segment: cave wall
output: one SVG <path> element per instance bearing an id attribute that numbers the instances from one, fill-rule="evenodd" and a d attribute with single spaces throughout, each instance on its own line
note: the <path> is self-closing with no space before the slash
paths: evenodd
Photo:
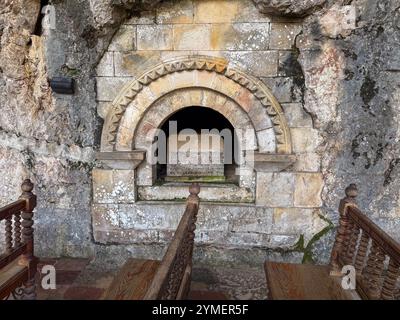
<path id="1" fill-rule="evenodd" d="M 0 205 L 5 204 L 19 196 L 19 185 L 24 177 L 30 177 L 36 185 L 35 190 L 40 200 L 35 217 L 37 254 L 44 256 L 73 256 L 122 257 L 128 254 L 157 257 L 165 246 L 120 246 L 95 244 L 92 235 L 90 210 L 92 190 L 91 173 L 96 164 L 93 153 L 98 150 L 102 120 L 97 114 L 95 69 L 106 51 L 111 40 L 123 22 L 133 17 L 140 17 L 140 10 L 152 11 L 159 1 L 78 1 L 53 1 L 56 14 L 56 29 L 41 29 L 41 2 L 34 0 L 8 0 L 0 3 L 0 106 L 1 110 L 0 123 Z M 313 126 L 318 132 L 318 144 L 311 163 L 321 169 L 324 181 L 322 215 L 332 223 L 337 224 L 337 206 L 346 185 L 353 181 L 359 185 L 359 206 L 387 231 L 398 238 L 400 153 L 399 146 L 399 82 L 400 60 L 399 55 L 400 11 L 396 0 L 310 1 L 281 1 L 253 1 L 260 11 L 283 21 L 302 18 L 302 32 L 296 39 L 290 59 L 282 67 L 282 72 L 295 72 L 294 83 L 288 89 L 300 94 L 299 103 L 312 118 Z M 198 248 L 195 256 L 231 260 L 239 258 L 244 262 L 258 261 L 254 256 L 294 259 L 306 252 L 313 252 L 316 262 L 327 261 L 335 230 L 329 227 L 320 239 L 289 249 L 272 251 L 265 248 L 245 250 L 238 253 L 216 248 Z M 71 96 L 57 94 L 51 91 L 47 79 L 61 75 L 70 76 L 76 80 L 76 93 Z M 355 22 L 351 20 L 355 9 Z"/>

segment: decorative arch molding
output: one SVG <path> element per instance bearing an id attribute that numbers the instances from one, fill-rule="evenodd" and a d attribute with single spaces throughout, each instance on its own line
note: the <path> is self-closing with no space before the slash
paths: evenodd
<path id="1" fill-rule="evenodd" d="M 292 150 L 290 132 L 281 106 L 270 90 L 259 80 L 229 66 L 225 59 L 203 56 L 184 56 L 163 62 L 129 83 L 123 88 L 114 101 L 106 118 L 102 133 L 101 152 L 110 152 L 117 151 L 116 147 L 122 128 L 121 121 L 130 105 L 135 106 L 133 112 L 137 112 L 136 120 L 140 121 L 151 105 L 165 95 L 175 90 L 193 87 L 202 87 L 219 92 L 231 98 L 246 112 L 257 131 L 257 124 L 270 121 L 274 131 L 276 142 L 276 153 L 283 154 L 291 154 Z"/>

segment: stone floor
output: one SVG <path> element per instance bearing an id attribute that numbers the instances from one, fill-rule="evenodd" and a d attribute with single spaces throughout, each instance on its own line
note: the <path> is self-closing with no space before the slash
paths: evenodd
<path id="1" fill-rule="evenodd" d="M 97 263 L 92 263 L 87 259 L 81 259 L 61 258 L 59 259 L 41 259 L 37 269 L 40 276 L 43 265 L 54 265 L 56 272 L 56 280 L 57 286 L 56 290 L 44 290 L 40 284 L 41 280 L 38 277 L 38 300 L 96 300 L 101 298 L 103 294 L 110 284 L 116 271 L 112 270 L 101 264 Z M 262 269 L 246 268 L 231 268 L 219 267 L 197 266 L 193 271 L 191 290 L 188 299 L 197 300 L 236 300 L 259 299 L 266 299 L 266 295 L 265 276 Z"/>

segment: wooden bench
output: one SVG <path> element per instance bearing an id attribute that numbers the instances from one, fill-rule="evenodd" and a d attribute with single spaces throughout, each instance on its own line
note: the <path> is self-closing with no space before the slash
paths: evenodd
<path id="1" fill-rule="evenodd" d="M 37 259 L 34 255 L 33 236 L 33 210 L 36 205 L 36 197 L 32 192 L 34 186 L 28 178 L 23 183 L 21 187 L 23 192 L 18 200 L 0 209 L 0 222 L 5 221 L 5 252 L 0 254 L 0 300 L 12 297 L 15 299 L 36 299 L 35 286 L 35 278 L 37 267 Z"/>
<path id="2" fill-rule="evenodd" d="M 279 300 L 307 300 L 318 299 L 322 300 L 351 299 L 380 299 L 391 300 L 400 299 L 399 288 L 400 245 L 387 234 L 358 209 L 355 199 L 357 195 L 357 187 L 352 183 L 345 191 L 346 197 L 341 200 L 339 208 L 340 217 L 338 230 L 332 251 L 330 265 L 320 266 L 314 265 L 266 262 L 264 266 L 269 290 L 269 298 Z M 355 290 L 344 289 L 341 283 L 343 278 L 342 270 L 343 266 L 353 266 L 356 276 L 356 283 Z"/>
<path id="3" fill-rule="evenodd" d="M 186 299 L 190 286 L 192 267 L 192 252 L 193 254 L 195 224 L 199 207 L 199 196 L 200 189 L 198 184 L 192 184 L 189 189 L 190 195 L 186 202 L 186 208 L 171 242 L 161 262 L 157 260 L 129 259 L 118 273 L 110 286 L 104 295 L 104 299 L 111 300 L 179 300 Z"/>

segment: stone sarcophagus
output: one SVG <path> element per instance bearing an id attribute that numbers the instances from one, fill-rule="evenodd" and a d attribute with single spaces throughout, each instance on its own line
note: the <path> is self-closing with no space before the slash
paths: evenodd
<path id="1" fill-rule="evenodd" d="M 204 135 L 192 133 L 194 134 L 184 134 L 185 141 L 178 135 L 174 134 L 169 136 L 167 149 L 168 155 L 167 172 L 167 176 L 172 177 L 224 177 L 224 142 L 220 135 L 216 134 L 206 134 Z"/>

